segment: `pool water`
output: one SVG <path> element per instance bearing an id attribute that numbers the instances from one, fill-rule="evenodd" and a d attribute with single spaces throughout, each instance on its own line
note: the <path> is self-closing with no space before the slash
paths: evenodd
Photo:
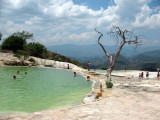
<path id="1" fill-rule="evenodd" d="M 91 82 L 85 80 L 82 76 L 78 75 L 74 77 L 72 72 L 65 70 L 61 70 L 49 68 L 44 68 L 22 67 L 0 67 L 0 112 L 32 112 L 51 109 L 63 107 L 80 104 L 83 99 L 83 98 L 91 89 Z M 16 75 L 16 79 L 13 79 L 13 75 Z M 17 71 L 19 71 L 19 74 L 17 74 Z M 27 72 L 27 74 L 23 73 Z"/>

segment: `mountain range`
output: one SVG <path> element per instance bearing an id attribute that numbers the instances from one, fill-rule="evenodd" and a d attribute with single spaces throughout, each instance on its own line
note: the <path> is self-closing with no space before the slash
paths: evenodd
<path id="1" fill-rule="evenodd" d="M 78 59 L 100 57 L 104 56 L 104 53 L 100 46 L 98 44 L 86 45 L 80 45 L 68 44 L 64 44 L 66 45 L 61 45 L 47 46 L 48 49 L 54 52 L 56 52 L 63 55 L 73 58 Z M 131 57 L 139 54 L 142 53 L 155 50 L 160 49 L 159 46 L 152 46 L 144 47 L 142 46 L 135 48 L 135 46 L 124 46 L 121 52 L 121 56 L 122 55 L 126 57 Z M 118 48 L 118 45 L 109 46 L 105 45 L 104 46 L 109 53 L 112 54 L 116 52 Z"/>
<path id="2" fill-rule="evenodd" d="M 155 50 L 153 51 L 145 52 L 134 56 L 129 58 L 124 57 L 126 56 L 120 55 L 114 69 L 119 70 L 121 70 L 126 68 L 130 70 L 141 70 L 156 71 L 158 67 L 159 69 L 160 67 L 160 50 Z M 109 66 L 106 65 L 109 65 L 109 61 L 108 57 L 104 56 L 100 58 L 96 57 L 98 58 L 93 58 L 89 61 L 92 63 L 92 68 L 95 69 L 105 69 Z M 81 64 L 84 65 L 85 65 L 87 61 L 84 63 Z"/>
<path id="3" fill-rule="evenodd" d="M 160 47 L 158 46 L 151 46 L 145 47 L 141 46 L 136 48 L 133 46 L 124 46 L 119 57 L 119 58 L 115 67 L 115 69 L 124 69 L 126 66 L 128 70 L 129 69 L 148 70 L 154 71 L 158 68 L 156 67 L 160 67 Z M 106 66 L 109 62 L 107 57 L 103 55 L 105 54 L 104 53 L 100 46 L 98 44 L 90 45 L 75 45 L 67 44 L 65 45 L 61 45 L 49 46 L 47 47 L 49 50 L 77 60 L 80 61 L 81 64 L 85 66 L 85 65 L 89 60 L 92 64 L 92 68 L 96 69 L 99 68 L 104 68 L 108 67 Z M 118 48 L 118 45 L 110 46 L 105 45 L 106 51 L 107 49 L 109 53 L 114 55 Z"/>

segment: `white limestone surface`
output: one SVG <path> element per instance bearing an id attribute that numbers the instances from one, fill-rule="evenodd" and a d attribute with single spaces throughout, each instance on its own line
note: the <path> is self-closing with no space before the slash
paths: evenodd
<path id="1" fill-rule="evenodd" d="M 35 64 L 38 66 L 50 66 L 56 68 L 67 69 L 69 63 L 69 66 L 71 70 L 80 71 L 85 70 L 71 63 L 57 61 L 45 59 L 38 58 L 36 57 L 31 56 L 27 59 L 30 60 L 30 59 L 34 60 Z"/>

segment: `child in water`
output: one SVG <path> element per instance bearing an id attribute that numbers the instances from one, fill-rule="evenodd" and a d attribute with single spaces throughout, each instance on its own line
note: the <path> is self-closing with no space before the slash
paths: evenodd
<path id="1" fill-rule="evenodd" d="M 90 80 L 90 76 L 87 76 L 87 80 Z"/>
<path id="2" fill-rule="evenodd" d="M 14 74 L 13 79 L 16 79 L 16 76 Z"/>
<path id="3" fill-rule="evenodd" d="M 76 72 L 74 72 L 74 77 L 76 77 Z"/>

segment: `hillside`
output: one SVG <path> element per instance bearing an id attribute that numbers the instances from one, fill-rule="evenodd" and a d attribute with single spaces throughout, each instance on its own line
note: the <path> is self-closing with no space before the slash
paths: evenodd
<path id="1" fill-rule="evenodd" d="M 129 59 L 133 64 L 133 62 L 136 63 L 156 63 L 160 62 L 160 50 L 155 50 L 153 51 L 145 52 L 141 54 L 139 54 L 135 56 L 129 58 Z"/>
<path id="2" fill-rule="evenodd" d="M 104 53 L 101 48 L 98 44 L 86 45 L 80 45 L 68 44 L 64 44 L 66 45 L 61 45 L 47 46 L 48 50 L 55 52 L 56 52 L 65 56 L 66 56 L 76 59 L 80 61 L 84 61 L 89 60 L 93 58 L 99 57 L 103 57 L 104 55 Z M 124 46 L 124 47 L 121 52 L 121 56 L 122 55 L 128 58 L 129 58 L 142 53 L 155 50 L 159 49 L 159 46 L 151 46 L 145 47 L 141 46 L 136 49 L 135 50 L 135 46 L 127 46 L 128 45 Z M 104 45 L 104 46 L 109 53 L 111 54 L 116 52 L 118 47 L 117 45 L 107 46 L 109 45 Z"/>
<path id="3" fill-rule="evenodd" d="M 100 68 L 105 69 L 106 69 L 109 63 L 108 57 L 104 56 L 105 57 L 101 57 L 97 58 L 99 57 L 88 60 L 92 63 L 91 68 L 96 69 L 102 69 Z M 124 67 L 129 65 L 130 63 L 130 61 L 125 57 L 121 55 L 120 55 L 117 63 L 115 67 L 115 69 L 120 69 L 124 68 Z M 81 64 L 85 66 L 87 62 L 87 61 L 83 62 Z"/>
<path id="4" fill-rule="evenodd" d="M 52 52 L 47 50 L 47 54 L 46 52 L 47 56 L 46 59 L 54 60 L 64 62 L 68 62 L 76 65 L 80 65 L 79 61 L 75 60 L 60 54 Z M 0 58 L 5 57 L 9 57 L 7 56 L 13 57 L 13 54 L 15 57 L 15 54 L 13 52 L 5 50 L 0 50 L 1 56 L 0 54 Z"/>
<path id="5" fill-rule="evenodd" d="M 58 53 L 53 52 L 48 50 L 46 50 L 45 55 L 45 56 L 44 58 L 43 56 L 39 58 L 43 58 L 53 60 L 59 61 L 72 63 L 76 65 L 80 65 L 79 61 L 78 61 L 74 59 L 72 59 L 66 56 L 62 55 Z M 2 50 L 0 46 L 0 51 L 1 55 L 0 58 L 5 57 L 7 56 L 5 55 L 10 56 L 12 57 L 13 55 L 17 57 L 20 57 L 18 53 L 14 53 L 13 51 L 9 50 Z M 37 57 L 36 55 L 35 57 Z"/>
<path id="6" fill-rule="evenodd" d="M 156 71 L 160 66 L 160 54 L 159 56 L 160 50 L 155 50 L 153 51 L 145 52 L 132 57 L 128 58 L 122 55 L 120 55 L 116 65 L 114 69 L 119 70 L 121 70 L 125 68 L 126 67 L 127 69 L 136 70 L 143 70 Z M 108 57 L 104 56 L 105 57 L 94 58 L 89 60 L 92 64 L 92 68 L 95 69 L 99 69 L 101 68 L 106 69 L 108 64 L 109 64 Z M 81 63 L 83 64 L 84 66 L 87 61 Z"/>
<path id="7" fill-rule="evenodd" d="M 57 61 L 68 62 L 78 65 L 79 65 L 79 62 L 76 60 L 70 58 L 65 55 L 61 55 L 60 53 L 56 52 L 49 51 L 44 45 L 38 42 L 33 41 L 31 42 L 27 42 L 27 40 L 33 40 L 33 33 L 30 33 L 26 31 L 19 32 L 17 31 L 6 38 L 2 40 L 2 44 L 0 46 L 0 52 L 4 53 L 13 53 L 15 57 L 22 58 L 23 55 L 23 59 L 27 59 L 30 56 L 34 56 L 39 58 L 55 60 Z"/>
<path id="8" fill-rule="evenodd" d="M 48 53 L 47 59 L 59 61 L 72 63 L 76 65 L 80 65 L 79 61 L 78 61 L 74 59 L 72 59 L 66 56 L 62 55 L 58 53 L 52 52 L 47 50 L 47 55 Z"/>

